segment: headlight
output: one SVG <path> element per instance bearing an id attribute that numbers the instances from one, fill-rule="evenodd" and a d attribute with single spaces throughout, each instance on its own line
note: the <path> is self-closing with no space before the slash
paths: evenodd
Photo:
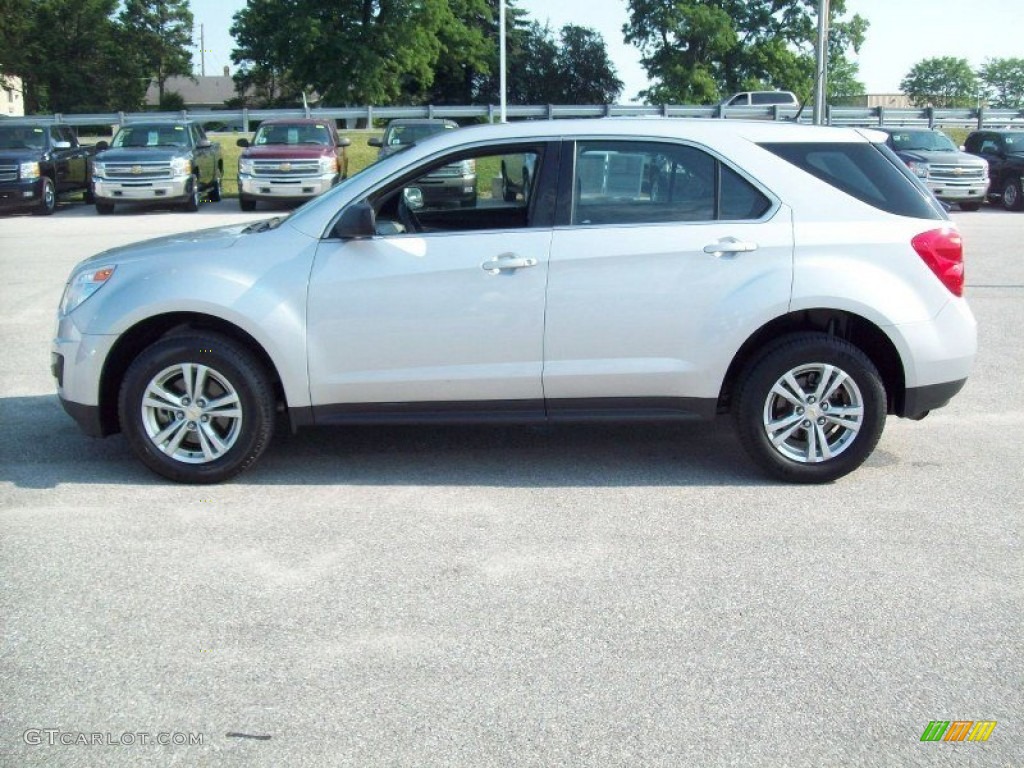
<path id="1" fill-rule="evenodd" d="M 40 166 L 38 162 L 24 162 L 19 165 L 19 176 L 23 179 L 28 179 L 39 178 L 40 174 Z"/>
<path id="2" fill-rule="evenodd" d="M 190 160 L 186 158 L 174 158 L 171 162 L 171 166 L 172 174 L 176 176 L 187 176 L 191 174 L 192 170 L 192 165 Z"/>
<path id="3" fill-rule="evenodd" d="M 117 265 L 109 265 L 74 273 L 66 286 L 60 305 L 60 315 L 66 315 L 76 308 L 92 295 L 112 277 Z"/>
<path id="4" fill-rule="evenodd" d="M 336 157 L 332 156 L 330 157 L 321 157 L 319 161 L 320 169 L 320 174 L 334 173 L 338 173 L 338 161 Z"/>
<path id="5" fill-rule="evenodd" d="M 92 172 L 94 177 L 105 177 L 105 163 L 101 162 L 94 162 L 92 166 Z"/>
<path id="6" fill-rule="evenodd" d="M 912 173 L 921 178 L 927 178 L 928 174 L 928 164 L 920 161 L 908 161 L 907 164 Z"/>
<path id="7" fill-rule="evenodd" d="M 253 159 L 240 159 L 239 161 L 238 170 L 239 174 L 253 174 Z"/>

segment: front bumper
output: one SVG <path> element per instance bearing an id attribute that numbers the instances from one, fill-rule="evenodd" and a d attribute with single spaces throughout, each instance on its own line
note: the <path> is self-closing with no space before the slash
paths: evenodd
<path id="1" fill-rule="evenodd" d="M 263 200 L 307 199 L 318 196 L 332 188 L 338 181 L 339 175 L 334 173 L 310 177 L 257 177 L 247 174 L 240 175 L 238 181 L 240 195 L 248 199 Z"/>
<path id="2" fill-rule="evenodd" d="M 428 175 L 417 180 L 413 186 L 420 189 L 423 196 L 424 204 L 428 206 L 453 202 L 460 203 L 475 200 L 477 195 L 476 176 L 446 177 L 436 177 Z"/>
<path id="3" fill-rule="evenodd" d="M 953 182 L 928 180 L 925 184 L 938 200 L 951 203 L 970 202 L 981 203 L 985 201 L 989 185 L 987 181 L 983 183 L 965 184 Z"/>
<path id="4" fill-rule="evenodd" d="M 93 182 L 94 197 L 99 201 L 111 203 L 122 202 L 180 202 L 187 201 L 191 194 L 193 176 L 183 176 L 174 178 L 137 181 L 112 180 L 94 177 Z"/>
<path id="5" fill-rule="evenodd" d="M 0 210 L 12 210 L 30 207 L 38 205 L 42 195 L 42 177 L 31 179 L 22 179 L 0 184 Z"/>
<path id="6" fill-rule="evenodd" d="M 64 408 L 88 435 L 99 437 L 115 432 L 113 425 L 104 423 L 101 390 L 103 367 L 116 340 L 115 336 L 81 334 L 68 317 L 59 318 L 57 334 L 51 345 L 51 372 L 56 380 L 58 395 Z"/>

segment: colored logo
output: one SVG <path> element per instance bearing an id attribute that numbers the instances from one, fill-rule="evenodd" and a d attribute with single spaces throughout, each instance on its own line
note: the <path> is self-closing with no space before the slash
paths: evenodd
<path id="1" fill-rule="evenodd" d="M 930 721 L 919 740 L 924 741 L 987 741 L 997 724 L 997 721 Z"/>

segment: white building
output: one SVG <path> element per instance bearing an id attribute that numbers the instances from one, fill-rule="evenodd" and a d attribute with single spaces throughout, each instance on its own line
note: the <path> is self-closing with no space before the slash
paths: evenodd
<path id="1" fill-rule="evenodd" d="M 23 84 L 20 77 L 0 73 L 0 115 L 24 117 L 24 105 Z"/>

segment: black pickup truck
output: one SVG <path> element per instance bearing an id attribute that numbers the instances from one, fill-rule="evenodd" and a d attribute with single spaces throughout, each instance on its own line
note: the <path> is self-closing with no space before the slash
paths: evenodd
<path id="1" fill-rule="evenodd" d="M 74 132 L 69 126 L 17 120 L 5 120 L 0 126 L 0 211 L 30 209 L 41 216 L 54 213 L 58 196 L 80 191 L 85 192 L 87 202 L 91 202 L 90 178 L 93 149 L 80 145 Z"/>
<path id="2" fill-rule="evenodd" d="M 982 157 L 988 161 L 990 178 L 989 199 L 994 202 L 1001 202 L 1006 210 L 1017 211 L 1024 210 L 1024 190 L 1021 185 L 1024 174 L 1024 130 L 995 130 L 988 129 L 972 132 L 966 139 L 964 148 L 966 152 Z"/>
<path id="3" fill-rule="evenodd" d="M 223 166 L 220 145 L 209 140 L 199 124 L 189 121 L 153 121 L 127 124 L 120 129 L 109 147 L 102 141 L 96 146 L 101 149 L 93 164 L 93 190 L 97 212 L 101 214 L 113 213 L 116 204 L 125 203 L 159 205 L 176 204 L 191 212 L 198 211 L 203 194 L 212 202 L 220 201 Z"/>

